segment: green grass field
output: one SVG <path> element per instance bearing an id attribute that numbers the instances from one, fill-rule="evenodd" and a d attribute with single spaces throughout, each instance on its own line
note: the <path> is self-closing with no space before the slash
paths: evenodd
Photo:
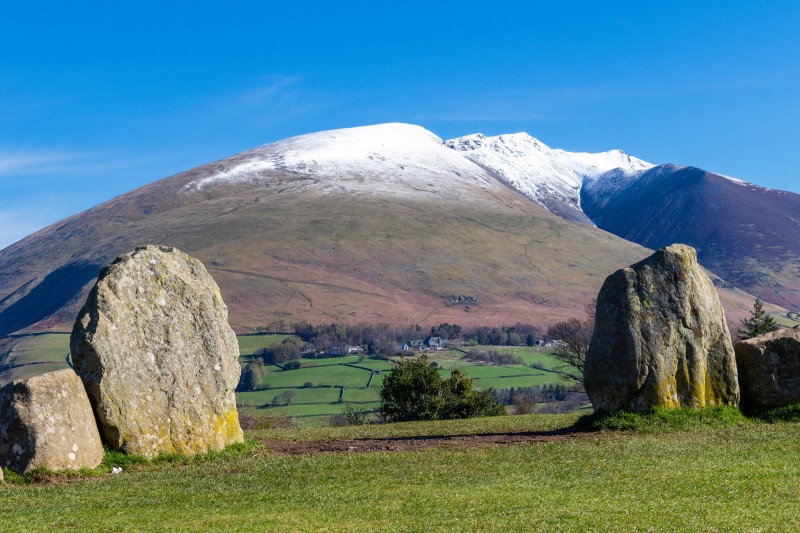
<path id="1" fill-rule="evenodd" d="M 270 347 L 278 344 L 291 335 L 275 334 L 259 334 L 255 335 L 241 335 L 237 336 L 241 356 L 251 355 L 256 351 L 262 348 Z"/>
<path id="2" fill-rule="evenodd" d="M 792 318 L 787 317 L 786 313 L 774 313 L 770 314 L 777 324 L 786 327 L 794 327 L 800 325 L 800 317 L 796 314 L 792 314 Z"/>
<path id="3" fill-rule="evenodd" d="M 302 387 L 307 381 L 316 386 L 323 385 L 353 387 L 366 387 L 371 375 L 370 371 L 342 365 L 329 365 L 318 367 L 309 367 L 272 373 L 268 373 L 264 381 L 273 388 L 280 387 Z"/>
<path id="4" fill-rule="evenodd" d="M 69 352 L 69 334 L 61 334 L 55 333 L 20 337 L 14 342 L 10 352 L 2 363 L 9 366 L 0 375 L 0 385 L 19 379 L 24 379 L 44 373 L 68 368 L 66 357 Z"/>
<path id="5" fill-rule="evenodd" d="M 66 356 L 69 352 L 69 334 L 42 334 L 37 335 L 22 337 L 15 343 L 12 349 L 7 363 L 14 365 L 28 364 L 33 362 L 50 361 L 60 363 L 65 363 Z"/>
<path id="6" fill-rule="evenodd" d="M 301 358 L 301 369 L 283 371 L 279 366 L 268 365 L 264 384 L 270 389 L 237 393 L 237 401 L 240 405 L 272 413 L 296 417 L 299 424 L 309 426 L 326 424 L 330 414 L 341 413 L 348 401 L 370 410 L 377 410 L 379 405 L 378 389 L 394 363 L 382 359 L 364 358 L 360 361 L 357 355 L 328 358 Z M 521 357 L 527 365 L 504 366 L 479 364 L 461 359 L 465 353 L 456 349 L 427 352 L 429 359 L 439 364 L 441 376 L 448 377 L 453 369 L 458 368 L 474 380 L 474 386 L 479 389 L 492 388 L 526 387 L 561 382 L 557 374 L 528 366 L 538 362 L 548 369 L 558 363 L 540 348 L 478 346 L 480 350 L 494 349 L 502 353 L 513 353 Z M 0 378 L 3 383 L 67 367 L 64 358 L 68 352 L 69 334 L 45 334 L 21 338 L 14 343 L 9 360 L 12 364 L 23 364 L 6 371 Z M 238 337 L 243 364 L 257 350 L 282 342 L 288 335 L 243 335 Z M 272 406 L 273 398 L 290 389 L 296 394 L 289 405 Z M 344 387 L 342 402 L 339 402 L 339 387 Z M 41 361 L 55 361 L 47 364 L 28 364 Z M 372 371 L 380 371 L 374 375 L 368 389 Z M 306 383 L 311 383 L 311 388 L 305 387 Z"/>
<path id="7" fill-rule="evenodd" d="M 736 426 L 646 433 L 604 431 L 573 439 L 474 448 L 440 447 L 409 451 L 350 453 L 325 453 L 303 456 L 274 456 L 263 445 L 192 460 L 172 460 L 140 465 L 124 465 L 124 472 L 64 483 L 0 485 L 0 522 L 5 530 L 77 529 L 81 530 L 350 531 L 757 531 L 793 530 L 800 519 L 800 424 L 767 424 L 754 422 Z M 303 440 L 478 434 L 558 430 L 572 425 L 576 417 L 534 415 L 428 423 L 414 423 L 338 428 L 270 430 L 247 433 L 251 439 Z"/>

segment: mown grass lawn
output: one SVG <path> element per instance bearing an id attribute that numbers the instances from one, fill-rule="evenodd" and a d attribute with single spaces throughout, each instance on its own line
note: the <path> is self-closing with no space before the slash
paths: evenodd
<path id="1" fill-rule="evenodd" d="M 48 485 L 10 485 L 0 488 L 0 521 L 7 530 L 78 529 L 84 530 L 359 531 L 497 531 L 566 530 L 630 531 L 793 530 L 800 519 L 800 425 L 752 423 L 733 427 L 657 433 L 603 432 L 563 441 L 476 448 L 435 448 L 419 451 L 321 454 L 310 456 L 273 457 L 262 447 L 220 455 L 216 459 L 127 467 L 120 475 Z M 301 432 L 314 438 L 464 432 L 475 433 L 495 431 L 510 424 L 517 429 L 568 427 L 575 417 L 533 416 L 464 421 L 310 430 L 285 430 L 250 434 L 292 439 Z"/>

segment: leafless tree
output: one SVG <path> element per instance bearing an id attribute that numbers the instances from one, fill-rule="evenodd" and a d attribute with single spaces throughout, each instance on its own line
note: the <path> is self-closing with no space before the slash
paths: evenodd
<path id="1" fill-rule="evenodd" d="M 563 363 L 557 370 L 566 379 L 582 387 L 586 354 L 589 348 L 594 328 L 594 318 L 596 302 L 594 301 L 586 307 L 586 318 L 572 318 L 557 323 L 550 327 L 547 334 L 548 338 L 560 341 L 551 355 Z"/>

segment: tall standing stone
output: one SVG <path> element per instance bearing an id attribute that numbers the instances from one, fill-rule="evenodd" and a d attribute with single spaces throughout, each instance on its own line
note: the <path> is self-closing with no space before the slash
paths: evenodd
<path id="1" fill-rule="evenodd" d="M 611 412 L 618 411 L 645 412 L 654 407 L 672 408 L 738 404 L 739 392 L 735 357 L 725 317 L 714 286 L 697 262 L 696 250 L 688 246 L 675 244 L 660 250 L 641 262 L 616 272 L 607 278 L 598 296 L 595 329 L 585 362 L 584 381 L 586 390 L 596 410 Z"/>
<path id="2" fill-rule="evenodd" d="M 38 467 L 44 467 L 55 471 L 67 469 L 94 468 L 103 460 L 104 452 L 92 408 L 82 382 L 71 368 L 12 382 L 0 389 L 0 464 L 22 474 Z"/>
<path id="3" fill-rule="evenodd" d="M 217 285 L 199 261 L 173 248 L 146 246 L 122 256 L 102 271 L 76 321 L 71 338 L 71 349 L 76 371 L 83 379 L 99 420 L 102 433 L 110 445 L 125 452 L 151 457 L 163 453 L 197 454 L 219 449 L 243 439 L 236 408 L 234 391 L 240 375 L 237 339 L 227 320 L 227 310 Z"/>
<path id="4" fill-rule="evenodd" d="M 800 325 L 792 328 L 781 329 L 753 338 L 738 342 L 735 346 L 735 350 L 741 390 L 741 406 L 751 409 L 767 409 L 800 403 Z"/>

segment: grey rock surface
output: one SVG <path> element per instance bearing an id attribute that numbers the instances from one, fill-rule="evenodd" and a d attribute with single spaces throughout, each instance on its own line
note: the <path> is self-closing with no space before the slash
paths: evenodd
<path id="1" fill-rule="evenodd" d="M 240 377 L 238 342 L 227 320 L 227 310 L 217 285 L 199 261 L 173 248 L 146 246 L 122 256 L 102 271 L 76 321 L 71 338 L 71 349 L 76 371 L 84 381 L 105 438 L 110 445 L 125 452 L 151 457 L 163 453 L 197 454 L 222 449 L 229 444 L 243 441 L 233 393 Z"/>
<path id="2" fill-rule="evenodd" d="M 737 342 L 735 349 L 741 392 L 741 403 L 743 407 L 754 409 L 769 409 L 797 403 L 800 403 L 800 325 L 790 328 L 777 330 L 758 337 Z"/>
<path id="3" fill-rule="evenodd" d="M 607 278 L 598 296 L 595 329 L 587 355 L 584 374 L 585 388 L 596 410 L 610 412 L 618 411 L 645 412 L 654 407 L 672 408 L 738 404 L 739 394 L 736 363 L 728 327 L 714 286 L 698 263 L 695 250 L 689 246 L 675 244 L 658 251 L 648 258 L 630 267 L 618 271 Z"/>
<path id="4" fill-rule="evenodd" d="M 103 460 L 104 452 L 92 408 L 81 380 L 71 368 L 12 382 L 0 389 L 0 465 L 22 474 L 38 467 L 45 467 L 55 471 L 67 469 L 94 468 Z"/>

